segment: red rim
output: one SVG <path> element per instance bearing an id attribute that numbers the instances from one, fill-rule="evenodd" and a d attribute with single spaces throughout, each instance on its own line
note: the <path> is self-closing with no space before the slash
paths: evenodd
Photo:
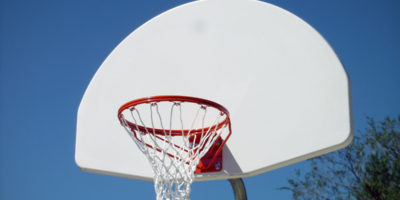
<path id="1" fill-rule="evenodd" d="M 118 117 L 121 123 L 122 124 L 126 123 L 130 128 L 136 140 L 143 142 L 136 136 L 136 131 L 139 131 L 152 134 L 154 133 L 156 138 L 160 140 L 167 141 L 161 137 L 155 135 L 166 135 L 167 132 L 169 136 L 187 136 L 187 134 L 194 135 L 201 134 L 205 131 L 216 129 L 217 130 L 227 125 L 229 131 L 227 136 L 223 140 L 222 144 L 217 149 L 212 152 L 214 156 L 212 158 L 208 165 L 208 166 L 201 168 L 201 172 L 208 172 L 207 170 L 211 167 L 214 162 L 223 148 L 223 147 L 229 138 L 232 132 L 230 122 L 229 113 L 227 109 L 221 105 L 212 101 L 195 97 L 184 96 L 168 95 L 163 96 L 159 96 L 147 97 L 134 100 L 127 103 L 120 107 L 118 111 Z M 129 109 L 133 106 L 146 103 L 161 102 L 163 101 L 178 102 L 187 102 L 196 103 L 200 105 L 204 105 L 212 107 L 216 109 L 225 114 L 226 118 L 221 122 L 213 126 L 199 129 L 189 130 L 168 130 L 156 129 L 140 126 L 131 122 L 124 120 L 122 113 L 124 110 Z M 171 157 L 182 159 L 168 153 L 167 154 Z M 154 149 L 152 145 L 144 143 L 148 147 Z M 172 144 L 177 148 L 183 148 L 175 144 Z M 162 150 L 158 148 L 154 148 L 161 153 Z"/>
<path id="2" fill-rule="evenodd" d="M 226 118 L 221 122 L 211 127 L 199 128 L 201 129 L 187 130 L 188 129 L 181 130 L 155 129 L 148 127 L 141 126 L 125 120 L 125 122 L 129 125 L 131 129 L 138 130 L 142 132 L 154 133 L 160 135 L 164 135 L 167 133 L 172 136 L 177 136 L 189 134 L 200 134 L 204 132 L 202 131 L 213 130 L 213 129 L 217 130 L 230 123 L 229 113 L 227 109 L 221 105 L 212 101 L 195 97 L 184 96 L 172 95 L 165 95 L 161 96 L 155 96 L 142 98 L 130 101 L 121 106 L 118 111 L 118 117 L 121 123 L 125 123 L 121 113 L 125 110 L 138 105 L 141 104 L 149 103 L 166 101 L 175 102 L 187 102 L 196 103 L 200 105 L 204 105 L 212 107 L 220 111 L 225 114 Z"/>

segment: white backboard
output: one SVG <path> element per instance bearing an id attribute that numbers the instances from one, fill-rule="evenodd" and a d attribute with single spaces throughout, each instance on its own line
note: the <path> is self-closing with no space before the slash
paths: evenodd
<path id="1" fill-rule="evenodd" d="M 304 21 L 289 12 L 270 4 L 258 1 L 236 0 L 211 0 L 193 2 L 172 9 L 157 16 L 137 29 L 121 42 L 105 60 L 92 79 L 83 97 L 78 111 L 75 160 L 78 166 L 86 171 L 152 181 L 153 172 L 146 158 L 125 132 L 117 117 L 118 108 L 126 102 L 143 97 L 161 95 L 177 95 L 192 96 L 212 100 L 224 106 L 229 110 L 232 123 L 232 134 L 223 151 L 224 167 L 221 172 L 196 175 L 196 180 L 210 180 L 252 176 L 345 147 L 352 139 L 350 92 L 350 83 L 343 66 L 333 50 L 320 34 Z"/>

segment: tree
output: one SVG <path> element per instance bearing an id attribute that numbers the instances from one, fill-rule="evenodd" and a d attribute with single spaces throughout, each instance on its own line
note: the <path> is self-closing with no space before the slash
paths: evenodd
<path id="1" fill-rule="evenodd" d="M 368 118 L 368 126 L 366 130 L 355 136 L 353 141 L 347 148 L 308 160 L 310 168 L 310 170 L 304 173 L 297 169 L 294 178 L 287 179 L 289 186 L 281 187 L 280 189 L 291 191 L 293 199 L 298 200 L 308 199 L 306 200 L 354 199 L 367 200 L 371 199 L 382 200 L 396 200 L 400 199 L 400 115 L 396 118 L 387 117 L 384 121 L 376 122 L 373 118 Z"/>

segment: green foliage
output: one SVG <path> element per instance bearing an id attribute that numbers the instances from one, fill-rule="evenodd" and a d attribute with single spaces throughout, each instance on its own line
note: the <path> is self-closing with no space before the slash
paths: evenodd
<path id="1" fill-rule="evenodd" d="M 300 170 L 296 170 L 295 177 L 288 180 L 289 186 L 279 188 L 291 191 L 293 199 L 298 200 L 326 200 L 335 199 L 339 200 L 343 199 L 350 200 L 354 199 L 367 200 L 371 199 L 382 200 L 396 200 L 400 199 L 400 116 L 397 118 L 387 118 L 381 122 L 377 122 L 371 118 L 368 118 L 368 128 L 355 137 L 352 143 L 344 149 L 309 160 L 310 170 L 303 174 Z"/>

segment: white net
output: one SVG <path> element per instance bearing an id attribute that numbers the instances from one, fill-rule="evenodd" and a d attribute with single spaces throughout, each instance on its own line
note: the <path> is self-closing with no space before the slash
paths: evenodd
<path id="1" fill-rule="evenodd" d="M 219 138 L 226 140 L 230 133 L 230 123 L 227 114 L 213 107 L 189 102 L 180 102 L 162 101 L 160 102 L 145 103 L 129 107 L 122 112 L 120 116 L 121 123 L 138 147 L 145 155 L 153 168 L 154 176 L 155 189 L 157 200 L 178 200 L 189 199 L 190 189 L 191 184 L 194 178 L 194 173 L 201 158 L 207 153 L 210 148 Z"/>

